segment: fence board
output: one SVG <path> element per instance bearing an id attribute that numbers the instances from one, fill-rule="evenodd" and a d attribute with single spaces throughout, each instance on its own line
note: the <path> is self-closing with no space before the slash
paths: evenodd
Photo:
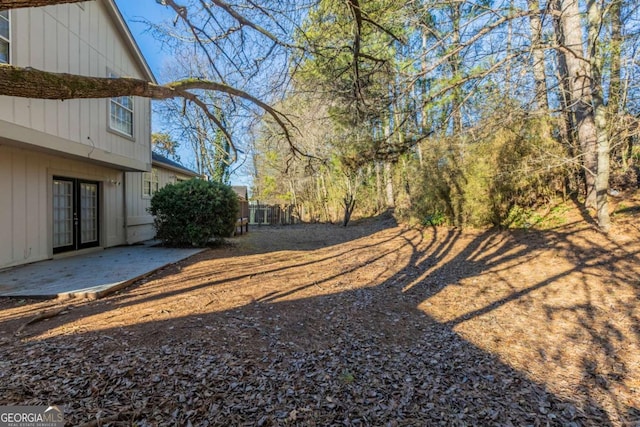
<path id="1" fill-rule="evenodd" d="M 272 205 L 256 203 L 249 203 L 249 224 L 254 225 L 285 225 L 294 224 L 299 222 L 294 214 L 294 207 L 291 205 L 282 206 L 278 205 Z"/>

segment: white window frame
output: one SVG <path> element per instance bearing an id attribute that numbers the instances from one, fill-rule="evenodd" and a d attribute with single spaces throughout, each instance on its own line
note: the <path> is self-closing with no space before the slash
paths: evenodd
<path id="1" fill-rule="evenodd" d="M 159 189 L 159 172 L 157 168 L 152 168 L 151 172 L 144 172 L 142 176 L 142 198 L 151 198 Z"/>
<path id="2" fill-rule="evenodd" d="M 126 137 L 132 139 L 134 138 L 135 124 L 134 120 L 135 116 L 134 105 L 134 100 L 133 96 L 122 96 L 120 97 L 114 97 L 109 99 L 108 114 L 108 124 L 109 130 Z M 131 125 L 130 126 L 130 131 L 118 128 L 114 123 L 114 117 L 111 109 L 115 107 L 116 111 L 121 111 L 130 116 Z M 107 72 L 109 78 L 119 78 L 120 76 L 109 70 Z M 130 102 L 131 108 L 129 108 L 122 103 L 122 98 L 128 98 Z"/>
<path id="3" fill-rule="evenodd" d="M 11 34 L 12 30 L 11 23 L 11 10 L 2 10 L 1 12 L 6 12 L 7 17 L 0 16 L 0 20 L 6 20 L 8 25 L 8 39 L 0 35 L 0 40 L 8 45 L 8 59 L 7 64 L 12 64 L 12 51 Z M 6 62 L 0 61 L 1 64 Z"/>

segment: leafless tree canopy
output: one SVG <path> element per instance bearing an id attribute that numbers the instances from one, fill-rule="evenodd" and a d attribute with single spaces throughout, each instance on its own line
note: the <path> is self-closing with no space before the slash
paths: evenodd
<path id="1" fill-rule="evenodd" d="M 637 56 L 640 21 L 638 9 L 630 0 L 609 0 L 581 5 L 578 0 L 530 0 L 452 1 L 414 0 L 407 2 L 384 0 L 332 2 L 328 0 L 284 1 L 250 0 L 161 0 L 149 5 L 169 11 L 168 22 L 146 22 L 151 32 L 175 58 L 194 57 L 167 81 L 158 84 L 127 78 L 114 79 L 53 73 L 7 65 L 0 66 L 0 94 L 51 99 L 106 97 L 127 94 L 157 99 L 180 99 L 198 108 L 230 141 L 234 141 L 222 116 L 244 120 L 264 114 L 261 136 L 284 143 L 289 153 L 283 157 L 284 171 L 291 170 L 293 158 L 302 152 L 304 136 L 292 124 L 305 114 L 299 110 L 280 111 L 275 105 L 325 105 L 332 139 L 322 141 L 338 175 L 375 181 L 379 199 L 384 193 L 387 201 L 376 205 L 394 205 L 401 188 L 413 207 L 411 176 L 423 174 L 433 141 L 448 145 L 435 160 L 435 168 L 452 168 L 436 198 L 442 199 L 438 209 L 463 222 L 468 153 L 480 143 L 500 137 L 502 141 L 527 140 L 540 151 L 541 141 L 552 141 L 565 152 L 564 156 L 546 148 L 547 164 L 564 168 L 575 165 L 581 181 L 572 187 L 584 193 L 587 207 L 597 208 L 601 229 L 608 229 L 609 164 L 616 160 L 629 167 L 633 154 L 633 138 L 624 122 L 636 123 L 640 112 Z M 69 0 L 0 1 L 0 8 L 36 7 L 73 2 Z M 514 188 L 515 195 L 494 202 L 509 208 L 525 199 L 522 188 Z M 540 192 L 538 178 L 532 179 L 527 191 Z M 311 102 L 290 102 L 286 99 L 307 96 Z M 522 151 L 520 160 L 531 155 Z M 419 168 L 411 166 L 415 158 Z"/>

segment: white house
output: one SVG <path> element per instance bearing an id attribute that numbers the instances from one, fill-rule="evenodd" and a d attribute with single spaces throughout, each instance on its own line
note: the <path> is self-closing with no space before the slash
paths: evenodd
<path id="1" fill-rule="evenodd" d="M 107 99 L 56 101 L 0 96 L 0 228 L 0 268 L 47 259 L 64 252 L 72 253 L 88 248 L 113 246 L 135 241 L 138 226 L 131 223 L 142 215 L 145 197 L 125 193 L 139 179 L 138 189 L 142 193 L 144 172 L 151 171 L 150 125 L 151 108 L 149 99 L 130 97 Z M 91 2 L 12 10 L 0 12 L 0 61 L 50 71 L 93 76 L 129 76 L 154 81 L 154 77 L 126 25 L 113 0 L 97 0 Z"/>

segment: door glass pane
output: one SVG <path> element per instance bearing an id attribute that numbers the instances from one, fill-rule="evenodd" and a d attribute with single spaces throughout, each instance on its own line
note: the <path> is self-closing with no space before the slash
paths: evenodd
<path id="1" fill-rule="evenodd" d="M 97 184 L 87 183 L 80 183 L 80 197 L 81 239 L 81 243 L 97 242 L 98 238 L 98 188 Z"/>
<path id="2" fill-rule="evenodd" d="M 0 12 L 0 36 L 7 40 L 11 39 L 10 38 L 9 29 L 9 21 L 7 11 L 2 11 L 4 12 Z"/>
<path id="3" fill-rule="evenodd" d="M 0 11 L 0 63 L 9 63 L 10 35 L 9 14 L 7 10 L 2 10 L 4 11 Z"/>
<path id="4" fill-rule="evenodd" d="M 73 183 L 68 181 L 54 180 L 53 183 L 53 248 L 68 246 L 73 244 Z"/>
<path id="5" fill-rule="evenodd" d="M 9 44 L 6 42 L 0 39 L 0 63 L 9 63 Z"/>

